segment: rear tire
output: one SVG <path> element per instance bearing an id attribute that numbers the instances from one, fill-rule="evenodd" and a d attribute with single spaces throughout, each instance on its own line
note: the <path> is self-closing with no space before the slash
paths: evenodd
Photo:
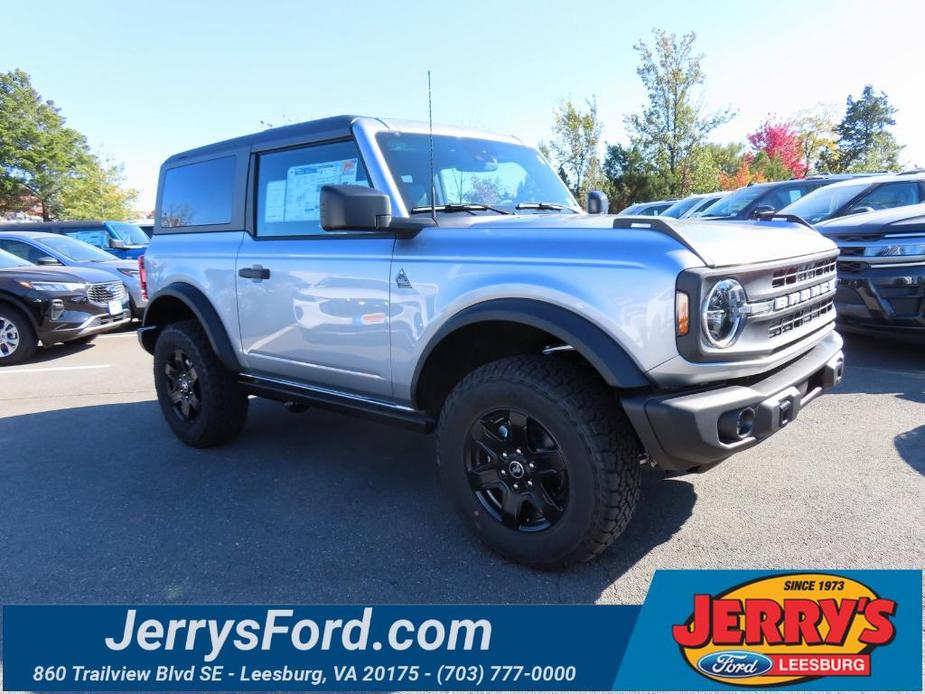
<path id="1" fill-rule="evenodd" d="M 590 559 L 606 549 L 626 527 L 638 502 L 640 487 L 640 455 L 643 450 L 613 391 L 591 370 L 556 357 L 536 355 L 507 358 L 485 365 L 466 376 L 449 395 L 438 420 L 438 457 L 443 485 L 468 526 L 492 549 L 507 559 L 542 569 L 560 568 Z"/>
<path id="2" fill-rule="evenodd" d="M 202 448 L 214 446 L 230 441 L 240 432 L 246 420 L 248 408 L 248 397 L 238 388 L 236 374 L 226 369 L 215 354 L 203 329 L 196 320 L 176 322 L 163 329 L 156 341 L 154 359 L 154 379 L 159 403 L 167 423 L 181 441 L 193 447 Z"/>
<path id="3" fill-rule="evenodd" d="M 38 339 L 27 317 L 18 309 L 8 304 L 0 304 L 0 367 L 20 364 L 31 358 L 38 349 Z"/>

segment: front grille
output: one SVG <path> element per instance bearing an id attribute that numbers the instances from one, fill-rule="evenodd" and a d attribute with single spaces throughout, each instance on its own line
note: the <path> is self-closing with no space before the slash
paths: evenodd
<path id="1" fill-rule="evenodd" d="M 778 270 L 773 273 L 771 287 L 778 288 L 801 283 L 805 281 L 814 279 L 818 277 L 822 277 L 835 272 L 835 264 L 834 260 L 827 259 L 823 260 L 785 268 Z"/>
<path id="2" fill-rule="evenodd" d="M 87 296 L 91 302 L 103 304 L 112 301 L 123 301 L 127 295 L 123 282 L 115 281 L 114 282 L 93 284 L 90 285 L 87 291 Z"/>
<path id="3" fill-rule="evenodd" d="M 783 319 L 772 322 L 768 327 L 768 336 L 771 338 L 777 337 L 783 334 L 817 320 L 823 316 L 834 310 L 834 301 L 830 298 L 792 314 Z"/>
<path id="4" fill-rule="evenodd" d="M 869 268 L 869 264 L 865 262 L 839 262 L 837 266 L 839 273 L 855 273 L 864 271 Z"/>

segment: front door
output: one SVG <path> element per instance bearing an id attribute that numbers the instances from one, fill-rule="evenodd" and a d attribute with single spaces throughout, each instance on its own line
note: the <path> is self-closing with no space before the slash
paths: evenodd
<path id="1" fill-rule="evenodd" d="M 386 233 L 325 232 L 319 225 L 319 188 L 326 183 L 350 183 L 370 185 L 354 141 L 341 141 L 264 153 L 257 157 L 254 235 L 246 235 L 237 256 L 237 296 L 241 338 L 246 366 L 250 373 L 378 396 L 391 396 L 389 352 L 389 289 L 393 236 Z"/>

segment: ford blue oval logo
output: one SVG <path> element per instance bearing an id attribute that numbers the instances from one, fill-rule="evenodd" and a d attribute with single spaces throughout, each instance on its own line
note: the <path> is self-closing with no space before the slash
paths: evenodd
<path id="1" fill-rule="evenodd" d="M 771 670 L 774 662 L 768 656 L 750 651 L 738 650 L 725 650 L 711 653 L 700 658 L 697 662 L 697 668 L 705 674 L 725 678 L 743 678 L 759 676 Z"/>

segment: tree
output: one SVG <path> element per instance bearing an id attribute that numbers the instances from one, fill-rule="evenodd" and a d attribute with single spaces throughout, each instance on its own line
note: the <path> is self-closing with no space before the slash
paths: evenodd
<path id="1" fill-rule="evenodd" d="M 654 167 L 643 155 L 638 147 L 625 147 L 618 144 L 608 146 L 603 169 L 606 182 L 604 186 L 609 199 L 610 211 L 617 212 L 634 203 L 657 199 L 663 196 L 665 189 L 664 184 L 658 178 Z"/>
<path id="2" fill-rule="evenodd" d="M 802 155 L 802 159 L 807 173 L 824 169 L 822 162 L 826 156 L 830 156 L 835 147 L 835 138 L 834 129 L 838 111 L 834 105 L 821 103 L 813 107 L 799 111 L 792 117 L 791 121 L 796 129 Z"/>
<path id="3" fill-rule="evenodd" d="M 747 136 L 748 141 L 756 153 L 756 162 L 760 155 L 764 154 L 768 161 L 764 168 L 770 170 L 769 180 L 777 180 L 803 177 L 807 170 L 800 141 L 792 124 L 788 122 L 773 122 L 769 117 L 757 130 Z"/>
<path id="4" fill-rule="evenodd" d="M 866 85 L 857 101 L 850 94 L 847 99 L 845 114 L 835 129 L 836 141 L 834 150 L 822 160 L 831 172 L 853 172 L 894 170 L 899 167 L 899 154 L 903 147 L 898 144 L 888 127 L 894 125 L 896 109 L 890 105 L 887 95 L 882 92 L 876 94 L 872 85 Z"/>
<path id="5" fill-rule="evenodd" d="M 97 157 L 91 154 L 83 135 L 65 125 L 65 120 L 54 102 L 44 99 L 33 87 L 27 72 L 17 69 L 0 75 L 0 213 L 26 210 L 38 205 L 44 220 L 72 215 L 72 210 L 97 205 L 95 209 L 116 211 L 125 207 L 113 203 L 121 183 L 121 172 L 110 165 L 102 165 Z M 125 206 L 134 196 L 132 191 L 122 191 Z M 94 201 L 92 197 L 103 194 L 103 201 Z"/>
<path id="6" fill-rule="evenodd" d="M 712 192 L 723 188 L 722 183 L 723 176 L 733 176 L 739 167 L 742 157 L 742 145 L 738 143 L 719 144 L 715 143 L 704 143 L 693 152 L 691 159 L 690 192 L 695 193 L 701 193 Z"/>
<path id="7" fill-rule="evenodd" d="M 122 167 L 109 161 L 101 161 L 98 156 L 87 154 L 78 165 L 75 176 L 67 181 L 60 195 L 61 217 L 73 219 L 97 219 L 124 220 L 136 216 L 134 209 L 139 194 L 136 190 L 123 188 L 124 178 Z"/>
<path id="8" fill-rule="evenodd" d="M 553 137 L 549 143 L 540 143 L 540 150 L 558 169 L 560 175 L 579 203 L 583 204 L 587 192 L 601 184 L 601 167 L 600 152 L 602 129 L 602 124 L 598 117 L 596 100 L 592 98 L 586 101 L 587 111 L 583 112 L 569 100 L 562 100 L 554 111 Z"/>
<path id="9" fill-rule="evenodd" d="M 641 41 L 634 46 L 642 61 L 636 70 L 646 89 L 648 100 L 641 113 L 628 116 L 624 121 L 631 134 L 632 145 L 638 147 L 654 164 L 661 178 L 666 180 L 670 194 L 679 196 L 688 194 L 692 187 L 693 158 L 709 133 L 730 119 L 732 114 L 727 110 L 709 114 L 705 112 L 696 90 L 704 84 L 705 76 L 701 64 L 703 55 L 694 53 L 695 33 L 690 33 L 679 37 L 654 28 L 654 46 L 650 47 Z"/>

